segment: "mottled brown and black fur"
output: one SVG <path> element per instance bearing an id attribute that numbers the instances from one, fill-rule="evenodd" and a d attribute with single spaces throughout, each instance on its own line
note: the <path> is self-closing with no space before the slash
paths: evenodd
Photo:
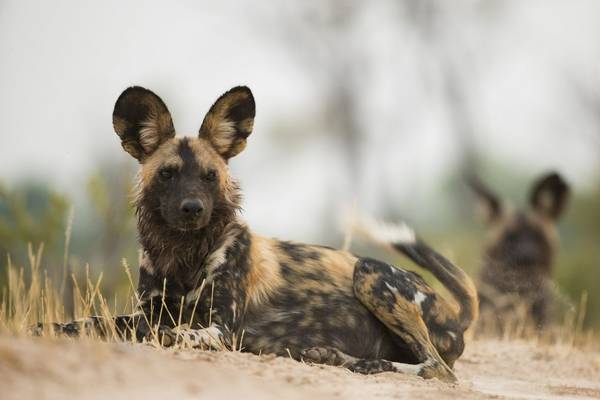
<path id="1" fill-rule="evenodd" d="M 255 108 L 252 92 L 246 87 L 233 88 L 218 99 L 207 114 L 197 137 L 176 137 L 170 114 L 160 98 L 146 89 L 134 86 L 124 91 L 116 102 L 113 123 L 124 149 L 141 163 L 135 202 L 140 243 L 143 249 L 139 282 L 140 312 L 132 316 L 116 317 L 117 327 L 126 331 L 129 327 L 139 339 L 147 338 L 157 326 L 162 340 L 172 344 L 183 339 L 195 345 L 216 346 L 217 342 L 257 354 L 271 353 L 314 362 L 345 366 L 354 371 L 368 373 L 387 371 L 411 372 L 424 377 L 454 378 L 451 368 L 464 349 L 463 335 L 477 314 L 477 296 L 471 281 L 464 273 L 423 243 L 411 237 L 391 237 L 386 242 L 434 273 L 456 298 L 458 304 L 450 303 L 433 291 L 420 276 L 372 259 L 358 257 L 348 252 L 321 246 L 295 243 L 263 237 L 252 232 L 238 217 L 241 196 L 238 184 L 229 174 L 228 160 L 243 150 L 252 130 Z M 67 333 L 78 332 L 76 323 L 56 327 Z M 186 323 L 185 329 L 175 330 L 180 320 Z M 98 319 L 90 319 L 87 324 L 94 327 Z"/>
<path id="2" fill-rule="evenodd" d="M 481 272 L 479 288 L 481 303 L 481 322 L 483 330 L 503 332 L 509 324 L 524 323 L 541 330 L 550 320 L 553 300 L 552 268 L 558 242 L 556 223 L 564 210 L 568 199 L 569 187 L 557 173 L 549 173 L 535 182 L 532 188 L 527 209 L 519 210 L 510 209 L 480 181 L 475 178 L 470 179 L 471 186 L 476 194 L 487 225 L 489 235 L 484 251 L 484 262 Z"/>

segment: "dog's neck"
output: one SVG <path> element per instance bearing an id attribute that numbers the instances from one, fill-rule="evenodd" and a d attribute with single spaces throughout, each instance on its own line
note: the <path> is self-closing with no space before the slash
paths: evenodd
<path id="1" fill-rule="evenodd" d="M 140 244 L 148 255 L 156 271 L 160 271 L 163 276 L 184 275 L 196 275 L 204 266 L 209 255 L 219 247 L 224 240 L 232 226 L 237 224 L 237 209 L 228 209 L 215 210 L 208 225 L 201 229 L 189 231 L 182 231 L 171 228 L 167 225 L 159 210 L 148 206 L 143 199 L 136 204 L 137 224 Z"/>
<path id="2" fill-rule="evenodd" d="M 548 283 L 551 278 L 552 263 L 542 263 L 533 265 L 523 266 L 516 263 L 511 263 L 504 260 L 498 260 L 488 257 L 481 272 L 481 278 L 484 283 L 489 284 L 498 289 L 504 292 L 529 292 L 537 290 Z"/>

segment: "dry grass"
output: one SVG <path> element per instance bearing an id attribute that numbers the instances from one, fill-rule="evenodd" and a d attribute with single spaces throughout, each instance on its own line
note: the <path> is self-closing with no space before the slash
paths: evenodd
<path id="1" fill-rule="evenodd" d="M 114 322 L 114 316 L 131 314 L 138 310 L 140 301 L 131 271 L 125 259 L 122 260 L 123 275 L 127 280 L 129 286 L 126 295 L 120 300 L 117 295 L 109 301 L 102 293 L 103 273 L 94 278 L 90 274 L 89 264 L 86 266 L 84 276 L 78 279 L 73 272 L 59 279 L 62 284 L 57 284 L 42 267 L 43 245 L 35 251 L 28 245 L 29 264 L 27 268 L 15 266 L 9 257 L 7 263 L 8 286 L 2 289 L 2 296 L 0 304 L 0 333 L 20 336 L 33 334 L 32 328 L 41 322 L 45 328 L 38 334 L 45 337 L 56 337 L 51 323 L 62 323 L 85 319 L 90 316 L 100 316 L 103 322 L 102 339 L 97 331 L 90 329 L 84 329 L 81 335 L 83 339 L 102 340 L 112 342 L 123 342 L 123 332 L 119 332 Z M 193 325 L 193 311 L 191 321 L 184 321 L 182 317 L 183 306 L 176 312 L 167 308 L 165 300 L 166 282 L 164 283 L 161 306 L 151 310 L 149 315 L 142 314 L 149 326 L 153 316 L 156 312 L 159 321 L 164 315 L 176 327 L 174 331 L 179 337 L 177 348 L 189 348 L 193 345 L 179 334 L 180 330 Z M 163 338 L 158 332 L 158 326 L 153 326 L 144 342 L 158 348 L 163 347 Z M 234 337 L 231 347 L 226 347 L 222 342 L 219 350 L 241 351 L 243 339 L 243 333 L 241 338 Z M 125 332 L 135 342 L 135 326 L 131 332 Z M 63 274 L 68 273 L 66 256 Z M 203 283 L 201 287 L 208 290 L 213 288 Z M 67 310 L 66 304 L 71 304 L 72 310 Z M 67 245 L 64 252 L 68 251 Z"/>
<path id="2" fill-rule="evenodd" d="M 501 321 L 501 329 L 494 322 L 495 316 L 483 313 L 480 317 L 483 321 L 479 321 L 477 332 L 473 335 L 477 338 L 492 338 L 507 341 L 522 340 L 531 341 L 540 345 L 548 345 L 557 344 L 561 346 L 567 346 L 584 349 L 600 349 L 600 341 L 594 329 L 585 329 L 583 323 L 587 310 L 587 292 L 583 292 L 577 305 L 573 307 L 563 314 L 562 319 L 545 327 L 543 331 L 537 330 L 528 316 L 531 305 L 523 303 L 519 298 L 509 298 L 506 302 L 511 312 L 502 313 L 508 317 Z M 484 320 L 486 325 L 482 324 Z"/>
<path id="3" fill-rule="evenodd" d="M 52 322 L 67 322 L 91 316 L 99 316 L 106 320 L 104 341 L 123 341 L 112 321 L 114 316 L 133 313 L 140 302 L 131 272 L 126 260 L 122 261 L 123 275 L 128 281 L 127 294 L 120 299 L 116 296 L 109 301 L 102 293 L 103 273 L 94 278 L 90 274 L 90 267 L 86 266 L 84 275 L 78 279 L 68 268 L 68 255 L 71 229 L 67 228 L 65 239 L 63 273 L 57 284 L 42 266 L 44 245 L 34 250 L 30 244 L 28 248 L 29 265 L 25 267 L 16 267 L 9 257 L 7 261 L 7 286 L 1 289 L 0 310 L 0 334 L 25 335 L 29 332 L 31 327 L 40 322 L 44 323 L 43 336 L 54 336 L 53 332 L 47 328 Z M 525 308 L 516 307 L 510 322 L 505 320 L 503 332 L 500 339 L 507 341 L 524 339 L 541 345 L 550 344 L 580 348 L 600 348 L 600 342 L 594 331 L 583 327 L 587 303 L 587 293 L 583 292 L 579 304 L 566 314 L 561 324 L 555 324 L 541 333 L 535 331 L 527 321 Z M 182 321 L 181 307 L 178 313 L 173 313 L 165 307 L 163 286 L 163 300 L 160 308 L 151 311 L 168 317 L 177 328 L 190 326 L 194 321 Z M 488 330 L 479 330 L 476 334 L 469 331 L 470 338 L 498 338 L 497 330 L 493 327 Z M 148 342 L 157 347 L 163 347 L 157 332 L 157 327 L 153 327 Z M 243 349 L 243 335 L 239 338 L 235 338 L 231 350 L 238 351 Z M 98 339 L 94 331 L 85 331 L 85 336 L 92 339 Z M 181 343 L 185 347 L 190 343 Z"/>
<path id="4" fill-rule="evenodd" d="M 7 274 L 7 287 L 2 288 L 2 299 L 0 305 L 0 331 L 5 333 L 22 334 L 28 332 L 30 327 L 39 322 L 46 324 L 53 322 L 66 322 L 74 317 L 81 318 L 91 315 L 110 317 L 117 314 L 117 303 L 113 302 L 113 309 L 109 307 L 107 299 L 101 294 L 102 273 L 94 280 L 90 275 L 90 270 L 88 265 L 81 285 L 74 275 L 64 276 L 57 284 L 41 266 L 44 246 L 40 246 L 35 252 L 30 245 L 28 251 L 29 264 L 27 268 L 15 266 L 9 257 L 6 268 Z M 65 298 L 73 296 L 73 312 L 68 312 L 65 307 Z M 130 311 L 135 305 L 134 297 L 125 303 Z M 68 293 L 67 287 L 66 281 L 71 281 L 73 289 Z"/>

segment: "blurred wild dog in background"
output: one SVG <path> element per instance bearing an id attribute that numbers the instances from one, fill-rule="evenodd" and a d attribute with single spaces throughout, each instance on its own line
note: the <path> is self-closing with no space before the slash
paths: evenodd
<path id="1" fill-rule="evenodd" d="M 482 331 L 502 333 L 512 324 L 522 324 L 540 330 L 550 322 L 554 300 L 554 284 L 552 280 L 553 263 L 558 244 L 558 235 L 556 225 L 566 206 L 570 190 L 568 185 L 558 173 L 548 173 L 533 184 L 529 198 L 529 205 L 527 209 L 511 209 L 496 195 L 476 177 L 470 177 L 468 181 L 478 200 L 479 206 L 488 229 L 488 237 L 484 252 L 484 261 L 479 281 L 480 311 L 480 327 Z"/>

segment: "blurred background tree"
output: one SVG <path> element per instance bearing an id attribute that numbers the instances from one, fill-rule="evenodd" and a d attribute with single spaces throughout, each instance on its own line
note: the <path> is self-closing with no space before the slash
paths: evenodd
<path id="1" fill-rule="evenodd" d="M 16 265 L 25 265 L 27 262 L 28 246 L 31 245 L 35 251 L 43 244 L 45 254 L 62 266 L 62 249 L 66 223 L 66 217 L 69 203 L 66 197 L 53 191 L 47 186 L 38 182 L 27 181 L 10 187 L 0 183 L 0 256 L 3 260 L 0 264 L 0 282 L 5 282 L 4 268 L 9 256 Z"/>

